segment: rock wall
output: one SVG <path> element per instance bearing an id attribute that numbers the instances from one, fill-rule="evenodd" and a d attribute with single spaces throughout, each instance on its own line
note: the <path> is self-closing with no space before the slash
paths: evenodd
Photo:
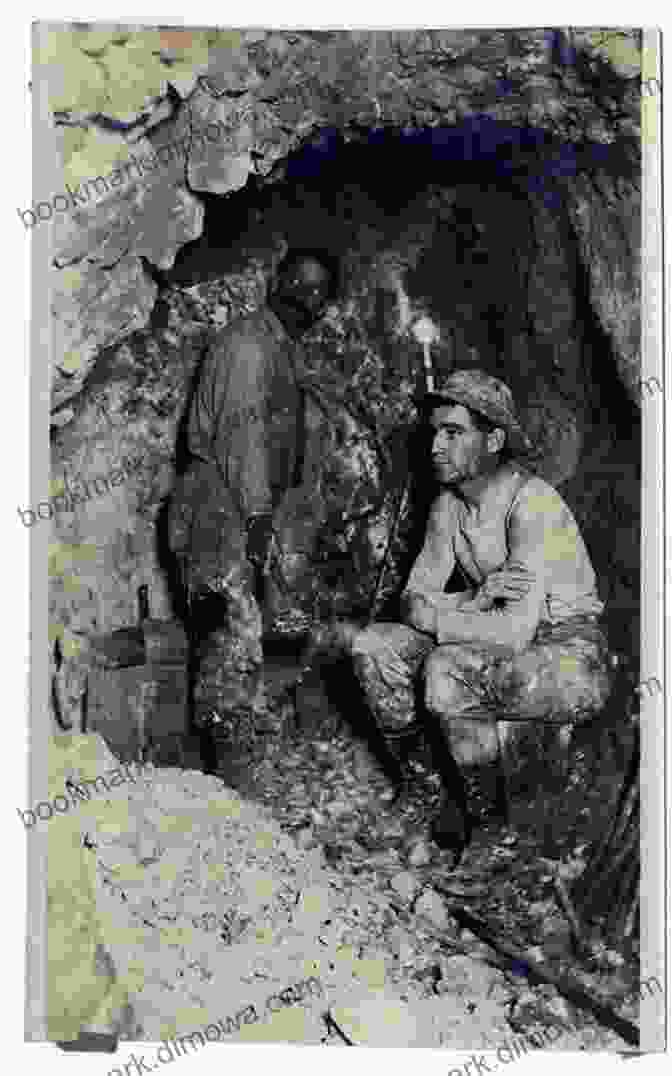
<path id="1" fill-rule="evenodd" d="M 641 398 L 641 286 L 640 263 L 641 231 L 641 206 L 640 189 L 625 169 L 625 175 L 614 178 L 605 172 L 575 176 L 569 185 L 572 220 L 579 241 L 582 261 L 589 268 L 591 300 L 605 333 L 611 338 L 620 376 L 634 402 L 639 405 Z"/>

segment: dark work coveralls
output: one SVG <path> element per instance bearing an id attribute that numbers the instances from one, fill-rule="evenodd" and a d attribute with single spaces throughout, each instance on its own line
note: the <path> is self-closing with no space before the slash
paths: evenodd
<path id="1" fill-rule="evenodd" d="M 300 484 L 305 445 L 305 398 L 297 378 L 297 345 L 269 307 L 251 314 L 238 318 L 217 334 L 205 358 L 189 417 L 188 434 L 189 448 L 195 459 L 177 491 L 173 510 L 172 547 L 183 559 L 196 635 L 194 717 L 197 728 L 217 724 L 219 737 L 246 744 L 268 721 L 262 677 L 262 613 L 255 595 L 254 571 L 246 556 L 246 524 L 252 515 L 276 511 L 291 488 Z"/>

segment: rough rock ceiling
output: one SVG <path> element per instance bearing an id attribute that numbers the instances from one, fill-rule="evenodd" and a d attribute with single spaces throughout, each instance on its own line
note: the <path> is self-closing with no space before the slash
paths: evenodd
<path id="1" fill-rule="evenodd" d="M 641 88 L 640 36 L 638 31 L 514 30 L 322 31 L 140 31 L 119 27 L 95 31 L 80 28 L 51 32 L 39 56 L 49 82 L 69 211 L 59 211 L 54 201 L 55 242 L 53 301 L 56 328 L 53 403 L 57 408 L 79 393 L 100 352 L 147 324 L 159 290 L 152 269 L 169 270 L 180 248 L 203 234 L 203 198 L 283 179 L 291 152 L 332 128 L 352 139 L 382 128 L 396 128 L 411 140 L 429 127 L 439 147 L 454 126 L 471 121 L 482 142 L 498 139 L 515 169 L 549 175 L 568 192 L 571 214 L 590 273 L 594 308 L 614 346 L 621 375 L 634 400 L 639 398 L 639 195 L 637 183 Z"/>

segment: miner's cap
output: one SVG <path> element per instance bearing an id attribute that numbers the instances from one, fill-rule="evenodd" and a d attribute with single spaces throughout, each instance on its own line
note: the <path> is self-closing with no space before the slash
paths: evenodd
<path id="1" fill-rule="evenodd" d="M 435 389 L 424 396 L 421 406 L 427 411 L 448 403 L 461 404 L 480 414 L 495 425 L 506 431 L 510 446 L 513 451 L 526 452 L 531 448 L 530 441 L 520 425 L 511 391 L 504 382 L 480 369 L 472 368 L 457 370 L 440 379 Z"/>

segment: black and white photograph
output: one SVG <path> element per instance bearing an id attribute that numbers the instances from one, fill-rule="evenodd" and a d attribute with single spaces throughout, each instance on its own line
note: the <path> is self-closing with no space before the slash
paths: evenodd
<path id="1" fill-rule="evenodd" d="M 29 863 L 26 1041 L 87 1053 L 106 1076 L 145 1071 L 207 1053 L 228 1064 L 227 1045 L 283 1044 L 467 1051 L 448 1076 L 480 1076 L 544 1051 L 628 1055 L 665 1049 L 663 562 L 660 149 L 660 31 L 620 25 L 355 29 L 245 28 L 243 5 L 218 13 L 233 24 L 34 20 L 32 27 L 33 192 L 7 213 L 32 250 L 31 498 L 10 508 L 31 553 L 31 678 L 28 799 L 12 808 Z"/>

